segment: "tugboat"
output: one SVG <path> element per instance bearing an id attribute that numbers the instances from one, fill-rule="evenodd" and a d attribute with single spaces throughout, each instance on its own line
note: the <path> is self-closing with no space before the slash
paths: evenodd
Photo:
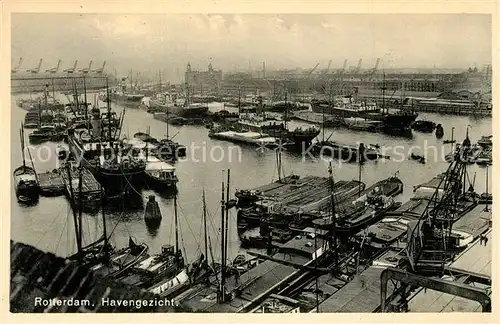
<path id="1" fill-rule="evenodd" d="M 186 147 L 183 145 L 176 142 L 169 138 L 168 129 L 168 124 L 167 129 L 166 138 L 159 141 L 148 134 L 149 133 L 138 132 L 134 134 L 134 138 L 138 139 L 146 143 L 152 144 L 156 146 L 156 154 L 160 159 L 164 160 L 173 161 L 177 160 L 177 158 L 186 156 Z"/>
<path id="2" fill-rule="evenodd" d="M 146 166 L 145 171 L 146 181 L 149 186 L 150 187 L 158 191 L 169 190 L 167 189 L 175 188 L 178 181 L 178 179 L 175 173 L 175 167 L 157 158 L 158 152 L 156 145 L 150 142 L 145 142 L 137 138 L 127 141 L 127 144 L 131 144 L 133 152 L 132 151 L 132 156 L 144 160 Z"/>
<path id="3" fill-rule="evenodd" d="M 37 174 L 34 167 L 30 152 L 28 147 L 28 152 L 32 166 L 30 167 L 26 165 L 25 155 L 24 134 L 22 125 L 21 124 L 20 134 L 21 146 L 23 162 L 23 165 L 17 168 L 13 171 L 15 190 L 16 195 L 18 202 L 28 204 L 35 203 L 38 201 L 40 192 L 39 184 Z"/>
<path id="4" fill-rule="evenodd" d="M 426 133 L 430 133 L 434 131 L 435 128 L 436 130 L 436 125 L 434 122 L 425 120 L 418 120 L 414 122 L 413 122 L 411 126 L 412 129 L 418 131 Z"/>
<path id="5" fill-rule="evenodd" d="M 380 155 L 378 150 L 374 146 L 370 146 L 366 147 L 363 143 L 360 143 L 358 147 L 352 145 L 348 145 L 326 140 L 320 141 L 314 144 L 312 151 L 316 154 L 324 156 L 326 155 L 337 159 L 341 159 L 347 162 L 356 162 L 368 160 L 374 160 L 378 159 Z"/>
<path id="6" fill-rule="evenodd" d="M 410 158 L 413 160 L 419 161 L 420 163 L 425 164 L 426 162 L 426 160 L 424 156 L 415 154 L 413 153 L 412 152 Z"/>

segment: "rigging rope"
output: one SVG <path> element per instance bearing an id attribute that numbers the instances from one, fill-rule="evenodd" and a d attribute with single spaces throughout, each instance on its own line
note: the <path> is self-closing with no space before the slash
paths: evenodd
<path id="1" fill-rule="evenodd" d="M 58 212 L 51 223 L 50 224 L 47 229 L 43 234 L 39 240 L 37 241 L 36 246 L 38 246 L 48 232 L 53 226 L 56 220 L 58 220 L 62 214 L 61 212 L 65 206 L 68 211 L 67 206 L 63 205 L 62 205 Z M 64 228 L 63 229 L 64 231 Z"/>
<path id="2" fill-rule="evenodd" d="M 194 233 L 190 225 L 190 224 L 187 220 L 186 218 L 186 222 L 188 226 L 188 228 L 193 236 L 194 239 L 196 244 L 197 244 L 199 248 L 201 243 L 199 242 L 198 241 L 195 234 Z M 178 203 L 178 208 L 182 213 L 182 208 Z M 179 223 L 180 225 L 180 222 Z"/>
<path id="3" fill-rule="evenodd" d="M 61 234 L 58 241 L 56 245 L 55 252 L 57 252 L 62 238 L 64 231 L 65 226 L 66 228 L 67 222 L 67 217 L 66 220 L 63 226 L 63 231 L 61 231 Z M 68 227 L 69 229 L 69 226 Z"/>

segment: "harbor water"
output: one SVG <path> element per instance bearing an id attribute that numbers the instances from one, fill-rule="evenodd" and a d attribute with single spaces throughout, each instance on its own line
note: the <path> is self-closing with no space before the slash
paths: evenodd
<path id="1" fill-rule="evenodd" d="M 168 135 L 187 147 L 187 157 L 175 163 L 178 179 L 178 209 L 181 243 L 189 263 L 203 250 L 202 193 L 205 189 L 209 218 L 209 231 L 214 258 L 218 259 L 220 255 L 220 216 L 221 182 L 226 179 L 225 170 L 231 169 L 231 198 L 234 198 L 234 190 L 252 188 L 278 179 L 275 151 L 252 147 L 239 147 L 231 143 L 210 139 L 204 126 L 169 126 Z M 404 192 L 396 199 L 403 202 L 413 195 L 413 186 L 428 181 L 439 173 L 444 172 L 448 165 L 443 156 L 451 151 L 451 144 L 442 144 L 443 140 L 450 139 L 453 126 L 453 137 L 460 142 L 465 138 L 467 127 L 472 144 L 492 131 L 492 118 L 479 118 L 421 113 L 418 118 L 442 124 L 445 134 L 441 140 L 433 134 L 413 132 L 411 137 L 404 137 L 339 129 L 325 129 L 325 138 L 345 144 L 379 144 L 391 158 L 365 163 L 361 168 L 361 180 L 368 185 L 397 173 L 404 184 Z M 11 195 L 11 240 L 25 243 L 60 256 L 66 256 L 76 251 L 72 211 L 65 196 L 49 198 L 42 196 L 36 205 L 27 207 L 18 204 L 13 189 Z M 159 252 L 162 245 L 174 243 L 173 209 L 173 196 L 158 194 L 151 190 L 142 190 L 145 205 L 148 195 L 154 195 L 159 203 L 163 218 L 158 228 L 146 227 L 142 210 L 106 213 L 107 230 L 113 232 L 112 240 L 118 248 L 127 245 L 129 237 L 148 244 L 151 253 Z M 121 134 L 131 138 L 138 131 L 145 132 L 149 129 L 151 136 L 158 138 L 165 138 L 167 125 L 141 109 L 127 109 Z M 285 174 L 328 176 L 328 159 L 319 159 L 312 156 L 284 151 L 282 158 L 282 164 Z M 19 135 L 19 128 L 26 112 L 15 105 L 18 96 L 13 96 L 11 110 L 11 172 L 22 163 Z M 56 147 L 62 143 L 46 143 L 29 148 L 38 173 L 57 168 Z M 83 214 L 84 243 L 89 244 L 102 234 L 102 214 Z M 357 180 L 359 176 L 359 165 L 332 160 L 335 180 Z M 228 256 L 232 260 L 240 252 L 236 224 L 236 209 L 230 211 L 229 244 Z M 486 168 L 471 164 L 468 171 L 477 193 L 486 192 Z M 409 159 L 411 153 L 427 155 L 427 163 L 423 164 Z M 209 106 L 214 111 L 222 109 L 222 104 L 214 103 Z M 306 126 L 305 123 L 290 121 L 290 127 Z M 123 108 L 113 105 L 113 109 L 119 114 Z M 492 172 L 489 172 L 490 193 Z M 32 130 L 25 130 L 26 138 Z"/>

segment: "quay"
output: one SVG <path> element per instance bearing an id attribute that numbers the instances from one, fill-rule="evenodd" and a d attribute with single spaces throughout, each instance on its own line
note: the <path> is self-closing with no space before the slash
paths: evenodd
<path id="1" fill-rule="evenodd" d="M 85 88 L 88 90 L 96 90 L 106 88 L 106 81 L 108 77 L 105 75 L 98 75 L 76 76 L 58 75 L 60 76 L 46 75 L 48 76 L 40 75 L 33 76 L 31 75 L 21 75 L 11 74 L 11 93 L 28 93 L 43 92 L 48 84 L 50 91 L 74 91 L 74 84 L 80 92 L 84 90 L 84 83 L 83 79 L 85 78 Z M 110 86 L 114 83 L 114 77 L 109 78 Z"/>
<path id="2" fill-rule="evenodd" d="M 404 250 L 389 250 L 378 259 L 374 261 L 372 265 L 362 272 L 331 296 L 318 305 L 318 309 L 320 313 L 328 313 L 337 312 L 348 313 L 375 312 L 380 309 L 380 295 L 381 275 L 384 270 L 389 267 L 397 267 L 399 263 L 404 257 Z M 389 285 L 388 290 L 391 294 L 395 290 L 395 286 Z M 310 312 L 316 312 L 316 308 L 314 310 Z"/>
<path id="3" fill-rule="evenodd" d="M 58 172 L 52 171 L 38 174 L 38 178 L 39 182 L 40 192 L 42 196 L 56 196 L 63 195 L 65 191 L 65 185 L 62 178 Z"/>
<path id="4" fill-rule="evenodd" d="M 492 257 L 492 243 L 488 243 L 492 237 L 492 231 L 490 228 L 484 236 L 489 240 L 483 243 L 478 239 L 452 262 L 449 268 L 449 274 L 448 278 L 455 282 L 466 283 L 470 281 L 470 278 L 475 276 L 485 278 L 487 282 L 489 277 L 489 285 L 482 283 L 473 282 L 473 285 L 478 288 L 484 290 L 485 294 L 491 295 Z M 410 312 L 481 312 L 481 306 L 478 302 L 461 297 L 430 289 L 421 289 L 411 297 L 408 304 Z"/>

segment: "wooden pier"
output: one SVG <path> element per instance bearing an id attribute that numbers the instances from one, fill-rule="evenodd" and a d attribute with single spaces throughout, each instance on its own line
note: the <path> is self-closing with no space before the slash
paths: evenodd
<path id="1" fill-rule="evenodd" d="M 38 177 L 41 195 L 46 196 L 56 196 L 63 195 L 65 191 L 65 185 L 63 182 L 62 178 L 58 172 L 50 171 L 52 172 L 47 172 L 38 174 Z"/>

